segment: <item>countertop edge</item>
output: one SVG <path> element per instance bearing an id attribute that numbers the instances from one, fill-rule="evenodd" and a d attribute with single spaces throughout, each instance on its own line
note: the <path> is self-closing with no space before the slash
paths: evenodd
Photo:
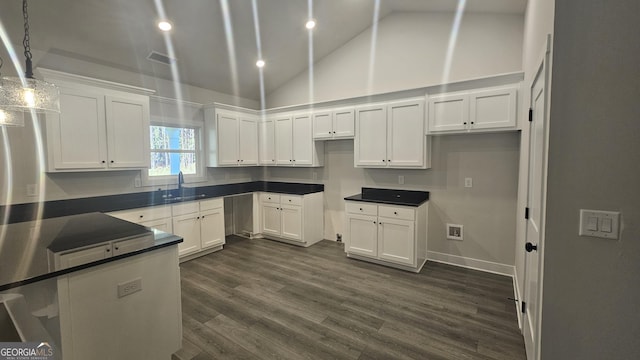
<path id="1" fill-rule="evenodd" d="M 86 269 L 107 263 L 149 252 L 181 243 L 183 239 L 175 235 L 170 235 L 171 240 L 153 245 L 147 248 L 123 254 L 92 262 L 69 268 L 54 271 L 27 279 L 0 285 L 0 292 L 41 281 L 64 275 Z"/>
<path id="2" fill-rule="evenodd" d="M 429 201 L 428 199 L 423 201 L 419 203 L 413 203 L 399 202 L 383 200 L 371 199 L 365 199 L 357 198 L 345 197 L 344 200 L 347 201 L 365 202 L 370 203 L 374 203 L 390 205 L 406 206 L 413 207 L 418 207 L 425 203 Z"/>

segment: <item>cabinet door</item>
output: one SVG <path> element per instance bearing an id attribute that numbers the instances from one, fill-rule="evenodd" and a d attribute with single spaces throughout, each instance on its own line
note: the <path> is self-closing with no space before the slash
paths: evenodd
<path id="1" fill-rule="evenodd" d="M 197 214 L 186 214 L 188 215 L 174 216 L 173 219 L 173 233 L 183 238 L 183 242 L 178 244 L 179 256 L 186 255 L 200 250 L 201 245 L 200 232 L 200 223 Z"/>
<path id="2" fill-rule="evenodd" d="M 275 143 L 276 165 L 293 165 L 292 132 L 292 118 L 288 116 L 286 117 L 278 117 L 274 119 L 275 123 Z"/>
<path id="3" fill-rule="evenodd" d="M 65 88 L 62 87 L 60 97 L 61 114 L 47 115 L 47 135 L 48 149 L 52 154 L 53 164 L 49 166 L 56 169 L 101 169 L 106 168 L 107 156 L 104 98 L 101 94 Z"/>
<path id="4" fill-rule="evenodd" d="M 472 129 L 516 128 L 516 102 L 517 90 L 514 88 L 501 88 L 497 89 L 490 89 L 479 91 L 470 92 L 470 123 Z"/>
<path id="5" fill-rule="evenodd" d="M 292 144 L 293 148 L 293 165 L 313 165 L 313 149 L 312 126 L 311 114 L 305 114 L 303 115 L 298 115 L 293 118 Z"/>
<path id="6" fill-rule="evenodd" d="M 355 133 L 354 129 L 355 127 L 355 114 L 353 108 L 346 109 L 340 109 L 333 111 L 333 137 L 337 139 L 338 138 L 353 138 Z"/>
<path id="7" fill-rule="evenodd" d="M 259 141 L 260 145 L 259 152 L 259 164 L 264 166 L 265 165 L 270 166 L 276 164 L 275 151 L 275 135 L 274 120 L 267 120 L 260 123 L 259 128 Z"/>
<path id="8" fill-rule="evenodd" d="M 240 159 L 238 152 L 239 131 L 238 128 L 238 119 L 235 115 L 224 113 L 217 113 L 217 137 L 218 145 L 217 149 L 218 153 L 218 165 L 238 165 Z"/>
<path id="9" fill-rule="evenodd" d="M 133 96 L 123 97 L 106 96 L 106 113 L 107 135 L 109 168 L 148 168 L 150 165 L 150 144 L 149 140 L 150 134 L 150 126 L 149 103 L 148 97 L 131 95 Z"/>
<path id="10" fill-rule="evenodd" d="M 254 119 L 244 117 L 240 117 L 239 122 L 239 153 L 240 165 L 249 166 L 253 166 L 258 165 L 258 125 L 256 120 Z"/>
<path id="11" fill-rule="evenodd" d="M 363 107 L 356 109 L 356 134 L 354 143 L 355 147 L 354 156 L 354 162 L 356 167 L 385 167 L 387 163 L 387 107 L 383 104 L 371 106 Z"/>
<path id="12" fill-rule="evenodd" d="M 411 266 L 415 265 L 414 257 L 415 251 L 415 239 L 414 228 L 415 226 L 413 221 L 402 220 L 386 218 L 379 218 L 378 231 L 378 257 L 383 260 Z"/>
<path id="13" fill-rule="evenodd" d="M 466 130 L 469 119 L 469 106 L 468 95 L 465 93 L 458 93 L 456 94 L 446 94 L 430 96 L 428 101 L 429 113 L 429 124 L 428 133 L 434 133 L 452 131 L 462 131 Z"/>
<path id="14" fill-rule="evenodd" d="M 396 102 L 388 104 L 387 137 L 387 162 L 389 167 L 410 168 L 420 168 L 425 166 L 425 154 L 426 138 L 424 131 L 425 116 L 424 111 L 424 100 L 420 99 Z"/>
<path id="15" fill-rule="evenodd" d="M 148 227 L 157 229 L 161 231 L 169 233 L 173 233 L 172 220 L 171 218 L 163 218 L 165 219 L 160 219 L 140 222 L 140 225 L 146 226 Z"/>
<path id="16" fill-rule="evenodd" d="M 200 223 L 201 245 L 202 249 L 225 244 L 224 209 L 219 207 L 218 209 L 210 210 L 200 213 Z"/>
<path id="17" fill-rule="evenodd" d="M 378 252 L 377 248 L 378 244 L 377 217 L 364 215 L 352 214 L 347 214 L 347 241 L 346 245 L 348 254 L 349 253 L 371 257 L 376 257 Z"/>
<path id="18" fill-rule="evenodd" d="M 281 213 L 279 205 L 280 204 L 266 203 L 262 205 L 262 234 L 268 235 L 281 236 Z"/>
<path id="19" fill-rule="evenodd" d="M 318 112 L 313 114 L 313 139 L 331 139 L 333 136 L 333 123 L 332 112 L 328 111 L 324 111 L 322 112 Z"/>
<path id="20" fill-rule="evenodd" d="M 282 227 L 282 237 L 288 239 L 302 241 L 302 206 L 281 205 L 280 209 L 281 213 Z"/>

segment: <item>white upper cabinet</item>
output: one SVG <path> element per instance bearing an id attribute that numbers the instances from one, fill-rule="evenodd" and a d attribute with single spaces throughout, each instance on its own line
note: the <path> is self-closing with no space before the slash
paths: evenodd
<path id="1" fill-rule="evenodd" d="M 422 168 L 430 168 L 430 155 L 427 150 L 429 146 L 428 140 L 424 135 L 424 124 L 425 118 L 423 97 L 399 101 L 364 106 L 356 108 L 356 129 L 354 162 L 356 167 Z"/>
<path id="2" fill-rule="evenodd" d="M 210 107 L 205 109 L 205 117 L 209 142 L 208 161 L 208 166 L 212 167 L 233 166 L 258 166 L 258 122 L 256 116 L 235 111 L 222 109 L 216 109 Z"/>
<path id="3" fill-rule="evenodd" d="M 298 114 L 277 114 L 269 118 L 274 121 L 275 147 L 275 163 L 279 166 L 293 166 L 314 167 L 323 166 L 324 154 L 324 145 L 321 143 L 314 143 L 312 136 L 313 127 L 312 122 L 312 115 L 309 113 L 300 113 Z M 268 127 L 264 130 L 268 131 Z"/>
<path id="4" fill-rule="evenodd" d="M 344 139 L 353 138 L 355 133 L 355 113 L 353 107 L 345 108 L 319 111 L 313 113 L 313 140 Z"/>
<path id="5" fill-rule="evenodd" d="M 428 101 L 429 125 L 427 134 L 436 134 L 517 130 L 517 86 L 509 86 L 481 89 L 455 93 L 431 95 Z"/>
<path id="6" fill-rule="evenodd" d="M 275 127 L 273 119 L 265 119 L 259 123 L 259 164 L 265 166 L 271 166 L 276 165 L 275 146 Z"/>
<path id="7" fill-rule="evenodd" d="M 60 88 L 60 96 L 61 114 L 47 114 L 47 120 L 44 125 L 46 133 L 48 165 L 48 172 L 83 171 L 96 171 L 145 168 L 149 166 L 150 153 L 149 137 L 150 129 L 149 96 L 62 81 L 58 81 Z"/>

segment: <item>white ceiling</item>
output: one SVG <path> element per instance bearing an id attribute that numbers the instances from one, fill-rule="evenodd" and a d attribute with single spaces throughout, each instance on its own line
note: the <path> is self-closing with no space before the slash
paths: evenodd
<path id="1" fill-rule="evenodd" d="M 252 3 L 257 5 L 262 53 L 267 64 L 263 72 L 266 93 L 277 88 L 308 67 L 308 37 L 304 24 L 308 16 L 308 3 L 313 3 L 313 17 L 319 21 L 313 33 L 313 54 L 314 62 L 327 55 L 369 27 L 373 21 L 375 0 L 122 0 L 30 0 L 29 5 L 32 48 L 64 57 L 79 59 L 167 79 L 173 79 L 170 67 L 145 59 L 151 50 L 168 53 L 163 36 L 155 27 L 158 16 L 157 3 L 162 5 L 167 16 L 175 25 L 169 40 L 175 51 L 180 82 L 229 94 L 236 94 L 249 99 L 259 100 L 259 72 L 255 65 L 258 56 Z M 459 0 L 380 0 L 380 19 L 394 11 L 455 11 Z M 0 5 L 0 20 L 22 59 L 22 0 L 1 0 Z M 526 0 L 467 0 L 465 11 L 523 14 L 525 10 Z M 228 3 L 236 60 L 237 92 L 234 85 L 221 5 Z M 44 55 L 36 65 L 71 72 L 60 56 Z"/>

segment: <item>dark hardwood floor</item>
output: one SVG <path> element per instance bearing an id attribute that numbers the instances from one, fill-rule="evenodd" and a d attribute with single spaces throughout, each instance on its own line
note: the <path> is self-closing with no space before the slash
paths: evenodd
<path id="1" fill-rule="evenodd" d="M 251 240 L 230 236 L 224 250 L 181 264 L 183 323 L 183 347 L 173 359 L 466 359 L 525 359 L 523 339 L 518 329 L 514 303 L 506 298 L 513 296 L 512 280 L 507 277 L 428 262 L 419 275 L 347 258 L 340 243 L 323 241 L 307 249 L 262 239 Z"/>

